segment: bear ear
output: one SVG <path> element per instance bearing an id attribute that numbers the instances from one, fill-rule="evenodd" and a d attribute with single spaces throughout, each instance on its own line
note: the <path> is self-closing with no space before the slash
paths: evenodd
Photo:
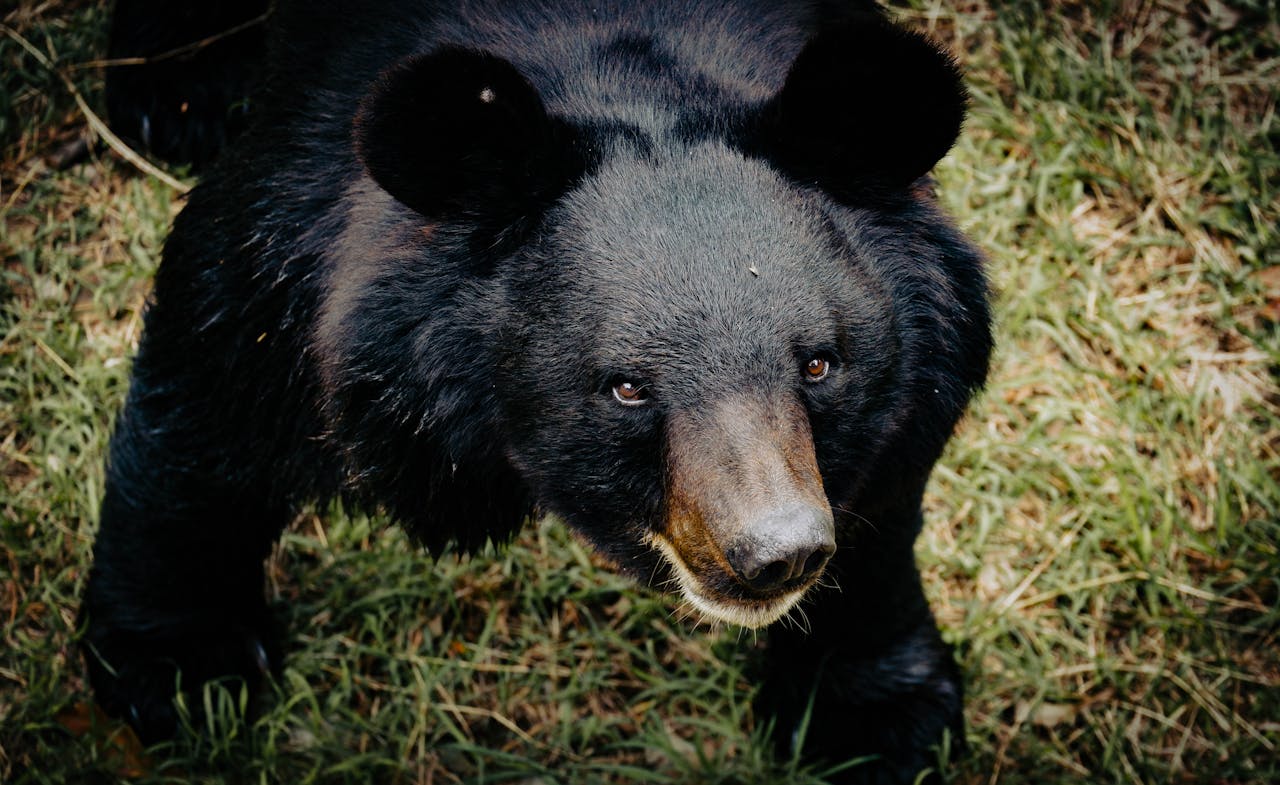
<path id="1" fill-rule="evenodd" d="M 429 218 L 463 214 L 473 218 L 485 216 L 514 220 L 540 210 L 561 194 L 584 167 L 575 157 L 572 135 L 567 126 L 549 117 L 536 90 L 509 62 L 487 53 L 455 48 L 446 48 L 399 62 L 381 75 L 361 102 L 353 123 L 356 152 L 373 179 L 397 200 Z"/>
<path id="2" fill-rule="evenodd" d="M 951 57 L 928 39 L 871 16 L 819 33 L 800 51 L 779 93 L 762 110 L 750 145 L 797 180 L 813 183 L 839 196 L 871 185 L 906 186 L 927 173 L 955 142 L 963 120 L 967 98 L 959 69 Z"/>

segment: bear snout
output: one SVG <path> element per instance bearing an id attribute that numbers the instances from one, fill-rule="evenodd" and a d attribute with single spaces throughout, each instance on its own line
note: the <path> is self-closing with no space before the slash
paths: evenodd
<path id="1" fill-rule="evenodd" d="M 817 576 L 835 551 L 834 520 L 830 508 L 801 503 L 795 503 L 765 511 L 745 524 L 741 536 L 725 550 L 725 557 L 739 580 L 751 590 L 759 592 L 774 592 L 785 587 L 805 584 Z"/>
<path id="2" fill-rule="evenodd" d="M 662 528 L 649 536 L 649 543 L 663 556 L 686 599 L 708 617 L 752 627 L 766 626 L 786 614 L 815 582 L 835 551 L 834 515 L 825 494 L 806 414 L 794 399 L 783 395 L 723 400 L 701 409 L 675 413 L 668 428 L 666 510 Z"/>

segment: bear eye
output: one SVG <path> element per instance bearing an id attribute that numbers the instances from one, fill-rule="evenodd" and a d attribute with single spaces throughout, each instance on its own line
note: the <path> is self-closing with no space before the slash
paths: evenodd
<path id="1" fill-rule="evenodd" d="M 806 381 L 814 383 L 823 381 L 829 375 L 831 367 L 830 361 L 824 357 L 819 355 L 810 358 L 805 365 L 803 371 L 804 377 Z"/>
<path id="2" fill-rule="evenodd" d="M 624 380 L 613 385 L 612 390 L 614 398 L 623 405 L 634 406 L 646 403 L 650 397 L 647 387 L 639 383 Z"/>

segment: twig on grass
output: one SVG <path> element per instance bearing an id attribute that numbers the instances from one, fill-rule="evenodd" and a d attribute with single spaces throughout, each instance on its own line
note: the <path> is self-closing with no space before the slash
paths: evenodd
<path id="1" fill-rule="evenodd" d="M 160 62 L 194 53 L 215 43 L 266 21 L 271 12 L 268 10 L 258 16 L 222 31 L 190 43 L 159 53 L 143 57 L 133 57 L 92 60 L 68 66 L 68 70 L 80 70 L 92 68 L 142 65 Z"/>

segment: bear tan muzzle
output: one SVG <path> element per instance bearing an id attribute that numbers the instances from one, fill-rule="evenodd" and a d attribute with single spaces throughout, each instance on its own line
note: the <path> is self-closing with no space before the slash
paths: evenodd
<path id="1" fill-rule="evenodd" d="M 667 429 L 666 507 L 663 532 L 651 534 L 650 543 L 663 555 L 688 602 L 708 617 L 750 627 L 762 627 L 785 615 L 817 580 L 835 548 L 833 515 L 823 489 L 807 415 L 798 402 L 791 399 L 734 398 L 719 402 L 708 411 L 674 413 Z"/>

